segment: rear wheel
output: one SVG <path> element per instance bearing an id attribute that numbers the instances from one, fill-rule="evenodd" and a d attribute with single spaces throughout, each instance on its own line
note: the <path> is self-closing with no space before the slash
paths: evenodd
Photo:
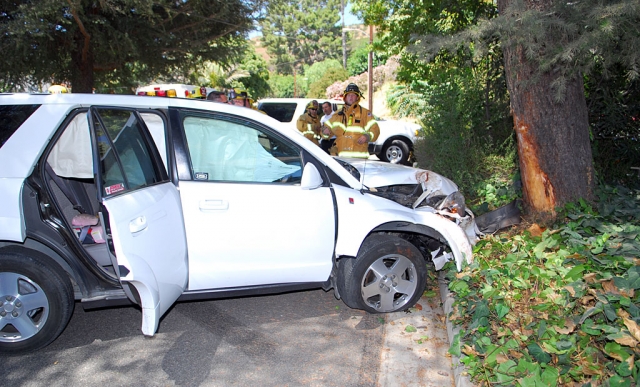
<path id="1" fill-rule="evenodd" d="M 391 163 L 407 164 L 409 159 L 410 151 L 410 147 L 404 140 L 396 139 L 384 145 L 381 153 L 379 158 L 383 161 Z"/>
<path id="2" fill-rule="evenodd" d="M 385 313 L 405 310 L 414 305 L 421 296 L 426 285 L 427 270 L 425 261 L 418 249 L 410 243 L 396 236 L 384 235 L 377 235 L 366 240 L 356 259 L 345 263 L 342 273 L 344 288 L 341 294 L 346 305 L 353 307 L 357 307 L 373 313 Z"/>
<path id="3" fill-rule="evenodd" d="M 73 289 L 68 277 L 61 267 L 41 253 L 31 250 L 21 250 L 10 248 L 0 250 L 0 352 L 11 353 L 35 350 L 46 346 L 58 337 L 67 325 L 74 308 Z"/>

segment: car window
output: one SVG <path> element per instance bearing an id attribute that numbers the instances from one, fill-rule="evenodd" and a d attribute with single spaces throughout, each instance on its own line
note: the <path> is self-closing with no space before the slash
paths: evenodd
<path id="1" fill-rule="evenodd" d="M 141 113 L 140 115 L 144 121 L 146 126 L 149 131 L 159 152 L 166 170 L 168 171 L 168 157 L 166 139 L 166 130 L 165 123 L 161 116 L 156 113 Z"/>
<path id="2" fill-rule="evenodd" d="M 70 178 L 89 179 L 93 179 L 93 159 L 91 143 L 90 130 L 86 111 L 82 111 L 75 115 L 69 122 L 52 149 L 47 161 L 58 176 Z"/>
<path id="3" fill-rule="evenodd" d="M 290 122 L 293 120 L 294 116 L 297 106 L 297 102 L 286 103 L 288 102 L 262 102 L 258 108 L 258 109 L 263 111 L 269 116 L 281 122 Z"/>
<path id="4" fill-rule="evenodd" d="M 236 182 L 287 183 L 299 183 L 301 179 L 302 165 L 300 151 L 289 145 L 274 135 L 259 129 L 229 119 L 188 116 L 183 119 L 183 123 L 191 164 L 192 173 L 195 180 Z"/>
<path id="5" fill-rule="evenodd" d="M 40 105 L 0 105 L 0 149 L 4 144 L 19 127 L 38 109 Z"/>
<path id="6" fill-rule="evenodd" d="M 102 108 L 94 110 L 99 114 L 93 114 L 94 127 L 99 153 L 99 157 L 101 166 L 100 170 L 103 190 L 103 195 L 110 195 L 143 187 L 167 180 L 166 174 L 163 175 L 158 167 L 154 162 L 153 151 L 144 134 L 144 128 L 138 115 L 129 110 Z"/>

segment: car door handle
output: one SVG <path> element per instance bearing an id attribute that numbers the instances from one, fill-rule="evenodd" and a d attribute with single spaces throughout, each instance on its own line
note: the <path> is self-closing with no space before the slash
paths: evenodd
<path id="1" fill-rule="evenodd" d="M 224 200 L 216 200 L 210 199 L 212 200 L 203 200 L 199 202 L 199 208 L 201 211 L 222 210 L 228 210 L 229 206 L 229 205 L 228 201 Z"/>
<path id="2" fill-rule="evenodd" d="M 130 221 L 129 226 L 130 232 L 133 234 L 139 233 L 148 227 L 146 217 L 142 216 L 141 216 Z"/>

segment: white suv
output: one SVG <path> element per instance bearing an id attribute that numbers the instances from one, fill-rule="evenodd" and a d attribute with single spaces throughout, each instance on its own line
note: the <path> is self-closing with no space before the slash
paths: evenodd
<path id="1" fill-rule="evenodd" d="M 375 117 L 380 128 L 380 136 L 373 142 L 369 144 L 369 153 L 377 156 L 379 160 L 393 163 L 408 164 L 413 147 L 421 129 L 420 125 L 396 120 L 386 120 Z M 296 122 L 299 116 L 303 114 L 308 103 L 314 99 L 308 98 L 269 98 L 258 101 L 258 109 L 263 111 L 268 115 L 284 123 L 290 128 L 297 131 Z M 326 101 L 332 103 L 334 112 L 341 108 L 344 104 L 342 100 L 333 100 L 315 99 L 321 104 Z"/>
<path id="2" fill-rule="evenodd" d="M 313 288 L 332 289 L 348 306 L 372 312 L 393 312 L 410 308 L 423 293 L 429 262 L 438 270 L 450 259 L 459 267 L 472 259 L 471 245 L 475 240 L 474 221 L 454 183 L 430 171 L 365 160 L 334 159 L 317 146 L 283 128 L 276 120 L 250 109 L 206 101 L 131 96 L 78 94 L 36 95 L 0 94 L 0 319 L 0 353 L 39 349 L 54 340 L 66 327 L 76 300 L 88 308 L 133 303 L 142 307 L 142 334 L 154 335 L 161 317 L 175 301 L 281 292 Z"/>

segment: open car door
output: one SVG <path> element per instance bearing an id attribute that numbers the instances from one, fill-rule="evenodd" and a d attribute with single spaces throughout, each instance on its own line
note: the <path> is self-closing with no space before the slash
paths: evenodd
<path id="1" fill-rule="evenodd" d="M 125 288 L 130 284 L 131 296 L 142 307 L 142 332 L 146 335 L 152 335 L 156 332 L 160 318 L 183 292 L 187 285 L 188 275 L 186 239 L 179 195 L 177 189 L 169 179 L 157 150 L 138 112 L 132 109 L 92 107 L 88 113 L 94 150 L 94 168 L 99 198 L 103 206 L 102 213 L 117 275 Z"/>

